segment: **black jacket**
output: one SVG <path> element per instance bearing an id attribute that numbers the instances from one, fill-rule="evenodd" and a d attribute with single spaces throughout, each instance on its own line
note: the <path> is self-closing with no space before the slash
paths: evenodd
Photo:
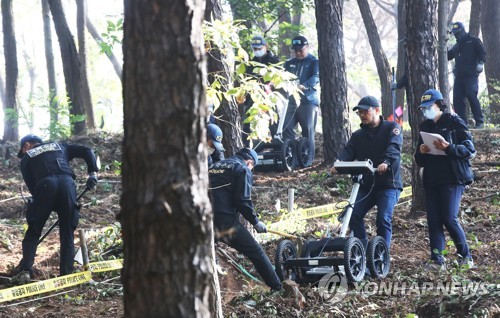
<path id="1" fill-rule="evenodd" d="M 96 162 L 96 158 L 92 150 L 88 147 L 57 142 L 51 142 L 38 145 L 27 151 L 21 160 L 20 166 L 23 178 L 30 192 L 33 194 L 37 183 L 44 178 L 53 175 L 68 175 L 75 179 L 75 174 L 68 163 L 75 158 L 80 158 L 84 159 L 87 165 L 87 169 L 88 173 L 97 172 L 98 168 Z"/>
<path id="2" fill-rule="evenodd" d="M 437 122 L 430 120 L 426 120 L 420 124 L 420 131 L 438 134 L 451 144 L 446 150 L 446 156 L 423 154 L 419 151 L 420 146 L 423 142 L 421 136 L 414 156 L 418 166 L 424 167 L 423 180 L 424 187 L 432 187 L 447 184 L 469 184 L 473 181 L 473 177 L 469 160 L 477 154 L 469 130 L 461 118 L 455 114 L 443 113 Z"/>
<path id="3" fill-rule="evenodd" d="M 208 167 L 210 168 L 213 164 L 222 160 L 225 159 L 224 152 L 216 149 L 212 154 L 208 155 Z"/>
<path id="4" fill-rule="evenodd" d="M 239 213 L 254 226 L 259 221 L 254 211 L 253 203 L 251 197 L 251 193 L 253 176 L 251 171 L 246 165 L 242 157 L 237 156 L 233 156 L 229 158 L 215 163 L 209 168 L 210 195 L 213 208 L 215 221 L 223 219 L 225 217 L 234 218 Z"/>
<path id="5" fill-rule="evenodd" d="M 375 173 L 375 183 L 374 187 L 377 189 L 398 189 L 402 190 L 403 187 L 400 169 L 401 163 L 401 155 L 403 139 L 401 129 L 398 123 L 386 121 L 380 116 L 381 122 L 376 128 L 371 128 L 365 125 L 361 124 L 361 129 L 355 131 L 345 147 L 338 157 L 339 161 L 355 161 L 353 160 L 363 161 L 370 158 L 375 168 L 382 163 L 388 163 L 389 169 L 383 174 Z M 369 188 L 373 182 L 373 175 L 364 175 L 362 187 Z"/>
<path id="6" fill-rule="evenodd" d="M 251 61 L 260 63 L 266 65 L 276 64 L 280 62 L 280 61 L 272 52 L 268 50 L 266 54 L 263 56 L 259 58 L 259 57 L 254 56 Z M 254 67 L 255 66 L 251 65 L 246 69 L 246 73 L 249 75 L 256 76 L 260 78 L 262 77 L 258 74 L 254 74 Z"/>
<path id="7" fill-rule="evenodd" d="M 482 61 L 482 62 L 486 62 L 486 52 L 482 43 L 480 39 L 476 37 L 466 34 L 465 38 L 459 42 L 454 45 L 448 52 L 448 60 L 455 59 L 455 64 L 454 73 L 456 77 L 465 77 L 478 76 L 476 69 L 478 63 Z"/>

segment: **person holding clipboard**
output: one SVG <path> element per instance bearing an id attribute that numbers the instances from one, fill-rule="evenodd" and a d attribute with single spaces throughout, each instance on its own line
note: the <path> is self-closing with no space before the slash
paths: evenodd
<path id="1" fill-rule="evenodd" d="M 442 269 L 446 266 L 443 252 L 445 245 L 444 227 L 448 231 L 456 247 L 458 256 L 457 262 L 460 266 L 465 265 L 469 267 L 473 267 L 473 260 L 466 239 L 466 235 L 459 221 L 458 216 L 461 198 L 466 186 L 474 181 L 469 161 L 476 156 L 476 152 L 471 135 L 464 121 L 458 115 L 444 112 L 447 107 L 446 102 L 440 92 L 434 89 L 429 89 L 422 96 L 419 108 L 425 119 L 419 126 L 421 135 L 414 157 L 418 166 L 423 167 L 423 183 L 426 199 L 427 218 L 431 253 L 431 267 Z"/>

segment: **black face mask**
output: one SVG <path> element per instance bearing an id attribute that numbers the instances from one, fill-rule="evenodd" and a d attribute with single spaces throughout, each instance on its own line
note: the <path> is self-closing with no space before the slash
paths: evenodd
<path id="1" fill-rule="evenodd" d="M 459 41 L 459 43 L 465 39 L 466 33 L 464 30 L 460 30 L 460 31 L 454 34 L 454 35 L 456 39 L 458 43 Z"/>

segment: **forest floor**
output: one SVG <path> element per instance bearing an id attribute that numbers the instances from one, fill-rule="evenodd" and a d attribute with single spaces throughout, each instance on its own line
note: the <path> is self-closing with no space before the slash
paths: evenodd
<path id="1" fill-rule="evenodd" d="M 426 218 L 423 212 L 410 213 L 411 201 L 403 197 L 396 207 L 393 222 L 393 241 L 391 249 L 391 267 L 388 276 L 381 281 L 368 278 L 355 285 L 350 285 L 346 296 L 338 302 L 325 298 L 314 285 L 301 285 L 298 289 L 304 297 L 284 293 L 270 293 L 268 288 L 250 277 L 245 272 L 258 277 L 250 262 L 230 248 L 218 242 L 216 250 L 221 271 L 220 277 L 224 317 L 472 317 L 500 317 L 500 171 L 500 130 L 473 130 L 478 155 L 473 163 L 476 180 L 463 196 L 460 219 L 467 234 L 475 264 L 471 269 L 457 266 L 453 244 L 447 235 L 447 269 L 443 271 L 429 271 L 424 267 L 429 254 Z M 347 200 L 351 189 L 350 178 L 340 175 L 325 177 L 326 167 L 322 166 L 321 140 L 318 140 L 316 164 L 309 168 L 286 173 L 270 172 L 255 172 L 253 199 L 261 218 L 272 228 L 300 236 L 295 242 L 324 237 L 332 228 L 336 215 L 314 218 L 289 224 L 283 229 L 270 224 L 285 218 L 289 187 L 295 189 L 295 208 L 314 207 Z M 121 240 L 115 215 L 120 211 L 121 179 L 120 174 L 121 152 L 121 136 L 108 136 L 100 134 L 88 138 L 72 141 L 93 147 L 99 155 L 102 166 L 99 185 L 96 190 L 83 195 L 79 229 L 87 230 L 91 261 L 121 257 L 119 247 Z M 93 274 L 94 282 L 59 291 L 6 302 L 0 302 L 0 317 L 123 317 L 122 290 L 118 271 Z M 10 273 L 20 260 L 26 208 L 21 194 L 29 195 L 19 172 L 17 159 L 13 156 L 0 165 L 0 281 Z M 41 280 L 48 279 L 58 272 L 58 257 L 59 241 L 56 229 L 39 247 L 35 265 L 35 279 Z M 274 264 L 276 246 L 283 238 L 272 234 L 256 235 Z M 405 136 L 403 156 L 403 177 L 405 186 L 411 185 L 410 169 L 412 157 L 410 151 L 409 136 Z M 375 233 L 374 211 L 368 214 L 366 222 L 369 235 Z M 78 176 L 85 176 L 85 163 L 79 162 L 74 167 Z M 78 179 L 79 192 L 84 188 L 85 179 Z M 12 147 L 12 153 L 17 153 L 17 145 Z M 53 214 L 49 224 L 58 218 Z M 462 290 L 463 286 L 470 286 L 470 290 Z M 0 289 L 9 287 L 0 283 Z"/>

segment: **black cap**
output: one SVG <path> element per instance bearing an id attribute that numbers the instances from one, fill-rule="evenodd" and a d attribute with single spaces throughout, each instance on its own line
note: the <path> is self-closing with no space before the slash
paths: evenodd
<path id="1" fill-rule="evenodd" d="M 359 101 L 358 105 L 353 108 L 354 111 L 359 110 L 357 109 L 367 110 L 372 107 L 376 108 L 380 107 L 380 105 L 378 99 L 372 96 L 365 96 Z"/>
<path id="2" fill-rule="evenodd" d="M 308 45 L 308 40 L 303 36 L 296 36 L 292 41 L 292 48 L 294 49 L 298 49 L 298 50 L 302 49 L 305 45 Z"/>
<path id="3" fill-rule="evenodd" d="M 461 22 L 454 22 L 452 26 L 451 32 L 454 34 L 455 34 L 463 30 L 465 30 L 464 24 Z"/>
<path id="4" fill-rule="evenodd" d="M 22 149 L 25 143 L 28 142 L 32 142 L 43 143 L 42 139 L 38 136 L 33 134 L 28 134 L 21 139 L 20 144 L 20 149 L 17 156 L 19 157 L 17 158 L 21 158 L 25 155 L 22 153 Z"/>
<path id="5" fill-rule="evenodd" d="M 256 36 L 252 38 L 251 43 L 252 48 L 260 48 L 268 43 L 266 41 L 262 36 Z"/>

